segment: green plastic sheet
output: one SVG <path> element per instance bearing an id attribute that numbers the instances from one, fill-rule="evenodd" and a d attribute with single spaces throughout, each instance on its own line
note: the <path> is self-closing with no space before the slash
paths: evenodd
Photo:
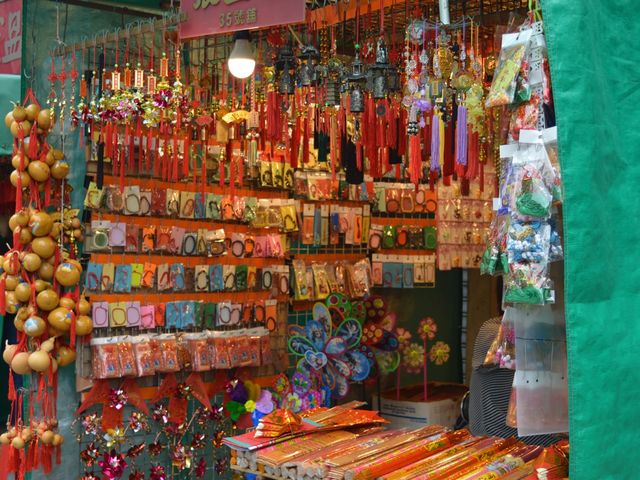
<path id="1" fill-rule="evenodd" d="M 639 210 L 640 150 L 640 67 L 638 2 L 625 0 L 543 0 L 543 9 L 557 119 L 559 152 L 565 189 L 564 214 L 566 320 L 569 363 L 569 394 L 572 480 L 600 479 L 633 479 L 639 477 L 640 468 L 636 451 L 640 421 L 638 402 L 640 390 L 640 369 L 638 365 L 638 353 L 640 349 L 640 322 L 636 319 L 640 306 L 640 274 L 634 253 L 640 244 L 640 226 L 636 215 Z"/>

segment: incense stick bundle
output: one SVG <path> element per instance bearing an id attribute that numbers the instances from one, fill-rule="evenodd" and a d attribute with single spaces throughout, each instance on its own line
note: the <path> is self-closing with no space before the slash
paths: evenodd
<path id="1" fill-rule="evenodd" d="M 380 476 L 394 471 L 400 468 L 413 463 L 423 457 L 432 455 L 460 442 L 469 438 L 470 434 L 467 430 L 463 430 L 454 432 L 439 433 L 409 444 L 401 448 L 394 452 L 389 453 L 373 460 L 367 464 L 348 472 L 345 476 L 345 480 L 372 480 Z"/>

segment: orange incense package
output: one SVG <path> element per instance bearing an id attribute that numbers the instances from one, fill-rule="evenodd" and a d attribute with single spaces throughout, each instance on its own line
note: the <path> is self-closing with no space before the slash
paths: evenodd
<path id="1" fill-rule="evenodd" d="M 415 462 L 427 456 L 430 456 L 460 442 L 469 438 L 470 434 L 467 429 L 448 433 L 442 433 L 442 428 L 439 432 L 434 432 L 436 434 L 418 442 L 413 442 L 399 450 L 375 460 L 369 465 L 357 468 L 352 479 L 357 480 L 371 480 Z"/>
<path id="2" fill-rule="evenodd" d="M 481 465 L 488 463 L 503 455 L 519 444 L 518 440 L 514 438 L 503 439 L 496 441 L 493 445 L 475 452 L 452 464 L 447 465 L 437 470 L 425 477 L 418 477 L 431 480 L 443 480 L 451 478 L 455 478 L 455 474 L 459 474 L 467 472 L 476 468 Z"/>
<path id="3" fill-rule="evenodd" d="M 482 443 L 485 447 L 493 444 L 494 440 L 483 437 L 472 437 L 456 445 L 427 458 L 421 459 L 405 467 L 384 475 L 378 478 L 385 480 L 401 480 L 412 479 L 436 469 L 443 465 L 454 462 L 459 459 L 469 454 L 470 448 Z"/>

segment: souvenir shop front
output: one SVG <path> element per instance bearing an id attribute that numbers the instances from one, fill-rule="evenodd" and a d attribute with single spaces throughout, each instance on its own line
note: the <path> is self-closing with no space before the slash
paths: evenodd
<path id="1" fill-rule="evenodd" d="M 635 241 L 636 233 L 609 219 L 610 206 L 629 207 L 631 192 L 634 114 L 629 103 L 629 44 L 609 52 L 611 29 L 582 24 L 580 18 L 624 18 L 623 12 L 551 0 L 307 1 L 57 2 L 31 0 L 23 3 L 23 93 L 5 112 L 6 133 L 14 140 L 6 176 L 13 187 L 8 251 L 0 260 L 0 310 L 10 338 L 2 352 L 7 369 L 7 425 L 0 435 L 0 470 L 20 478 L 157 480 L 190 478 L 341 479 L 498 479 L 633 478 L 634 463 L 617 447 L 627 434 L 618 426 L 633 424 L 633 387 L 611 385 L 612 361 L 620 380 L 634 377 L 629 355 L 615 355 L 603 338 L 617 338 L 618 352 L 631 350 L 637 334 L 615 314 L 634 308 L 633 282 L 622 279 L 624 243 Z"/>

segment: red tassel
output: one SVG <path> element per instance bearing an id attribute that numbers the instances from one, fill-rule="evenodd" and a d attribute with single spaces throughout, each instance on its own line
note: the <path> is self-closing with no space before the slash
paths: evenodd
<path id="1" fill-rule="evenodd" d="M 28 154 L 31 159 L 32 158 L 36 158 L 38 153 L 38 142 L 34 141 L 30 142 L 29 141 Z M 36 122 L 34 122 L 31 129 L 30 134 L 30 138 L 35 139 L 37 138 L 37 126 Z"/>
<path id="2" fill-rule="evenodd" d="M 17 175 L 16 196 L 16 206 L 15 204 L 16 211 L 22 208 L 23 202 L 23 195 L 22 191 L 23 187 L 22 184 L 21 175 Z"/>
<path id="3" fill-rule="evenodd" d="M 119 149 L 118 148 L 117 154 L 119 158 L 120 172 L 120 180 L 119 184 L 120 188 L 120 192 L 124 191 L 125 169 L 125 165 L 124 152 Z"/>
<path id="4" fill-rule="evenodd" d="M 46 180 L 45 185 L 45 207 L 46 207 L 50 206 L 51 202 L 51 182 Z"/>
<path id="5" fill-rule="evenodd" d="M 164 141 L 163 145 L 162 166 L 162 177 L 165 182 L 169 180 L 170 167 L 169 148 L 169 138 L 168 127 L 164 125 Z"/>
<path id="6" fill-rule="evenodd" d="M 205 141 L 204 139 L 202 146 L 201 165 L 201 190 L 203 198 L 203 202 L 205 199 L 205 192 L 207 181 L 206 159 L 206 155 L 208 151 L 209 139 L 210 138 L 207 134 Z M 194 160 L 194 171 L 196 165 Z"/>
<path id="7" fill-rule="evenodd" d="M 151 156 L 154 149 L 153 141 L 154 137 L 153 132 L 154 132 L 153 128 L 149 128 L 147 135 L 147 146 L 145 154 L 146 168 L 147 172 L 150 172 L 150 168 Z M 153 158 L 154 162 L 153 167 L 153 174 L 156 179 L 159 175 L 159 164 L 157 156 L 154 155 Z"/>
<path id="8" fill-rule="evenodd" d="M 454 171 L 454 144 L 455 134 L 453 126 L 451 122 L 445 124 L 445 138 L 440 140 L 441 142 L 444 140 L 444 159 L 442 167 L 442 172 L 443 176 L 448 176 L 453 175 Z"/>
<path id="9" fill-rule="evenodd" d="M 221 159 L 219 167 L 219 185 L 224 188 L 226 179 L 225 176 L 224 162 Z M 232 142 L 228 141 L 225 147 L 225 154 L 224 161 L 230 162 L 232 155 Z"/>
<path id="10" fill-rule="evenodd" d="M 243 188 L 244 167 L 244 163 L 242 157 L 238 157 L 236 160 L 237 167 L 237 171 L 238 183 L 240 188 Z"/>
<path id="11" fill-rule="evenodd" d="M 126 147 L 125 146 L 127 152 L 128 151 L 130 147 L 130 126 L 128 122 L 125 126 L 124 133 L 123 143 Z M 126 162 L 127 162 L 126 166 L 127 170 L 131 170 L 132 155 L 130 154 L 126 156 Z"/>
<path id="12" fill-rule="evenodd" d="M 359 171 L 362 171 L 362 145 L 361 141 L 357 141 L 359 142 L 356 142 L 356 161 L 357 167 Z"/>
<path id="13" fill-rule="evenodd" d="M 402 135 L 399 133 L 398 136 L 398 155 L 402 156 L 406 155 L 407 151 L 407 140 L 406 135 Z M 405 132 L 406 132 L 408 123 L 408 117 L 406 109 L 401 109 L 400 114 L 399 125 L 400 123 L 399 132 Z"/>
<path id="14" fill-rule="evenodd" d="M 301 126 L 302 119 L 298 117 L 294 126 L 291 140 L 290 149 L 290 158 L 291 164 L 294 169 L 297 169 L 298 165 L 299 147 L 300 144 Z"/>
<path id="15" fill-rule="evenodd" d="M 184 150 L 183 154 L 182 171 L 183 178 L 187 178 L 189 174 L 190 162 L 190 154 L 191 144 L 190 146 L 191 138 L 191 132 L 187 131 L 184 138 L 184 147 L 183 145 Z M 195 170 L 195 164 L 194 167 L 194 178 L 196 177 Z"/>
<path id="16" fill-rule="evenodd" d="M 464 178 L 471 179 L 475 178 L 478 174 L 478 159 L 479 139 L 479 134 L 470 130 L 468 134 L 469 135 L 468 146 L 468 165 L 466 174 Z"/>
<path id="17" fill-rule="evenodd" d="M 307 164 L 309 161 L 309 131 L 310 130 L 309 119 L 305 117 L 303 124 L 303 141 L 302 139 L 303 145 L 302 156 L 303 156 L 302 160 L 304 164 Z"/>
<path id="18" fill-rule="evenodd" d="M 277 93 L 274 91 L 272 91 L 267 94 L 267 135 L 268 139 L 272 140 L 276 140 L 280 132 L 279 118 L 279 109 L 277 105 Z"/>
<path id="19" fill-rule="evenodd" d="M 177 129 L 174 129 L 173 138 L 173 152 L 172 167 L 171 178 L 173 182 L 177 182 L 178 178 L 178 138 Z"/>
<path id="20" fill-rule="evenodd" d="M 409 168 L 410 180 L 413 184 L 417 186 L 419 182 L 420 178 L 421 170 L 421 156 L 420 139 L 419 135 L 410 135 L 409 143 Z"/>
<path id="21" fill-rule="evenodd" d="M 142 158 L 143 154 L 142 127 L 142 123 L 139 117 L 136 124 L 136 128 L 134 142 L 134 146 L 137 138 L 138 150 L 138 174 L 142 174 Z M 135 154 L 135 151 L 132 153 Z"/>

